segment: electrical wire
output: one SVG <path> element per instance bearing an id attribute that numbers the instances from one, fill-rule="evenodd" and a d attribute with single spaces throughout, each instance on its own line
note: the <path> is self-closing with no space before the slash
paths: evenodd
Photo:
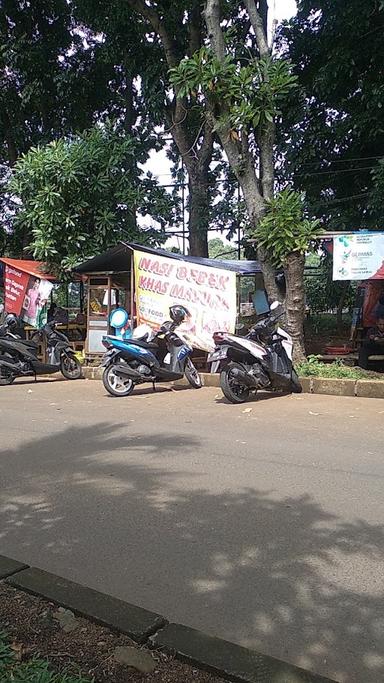
<path id="1" fill-rule="evenodd" d="M 369 166 L 363 167 L 358 167 L 346 169 L 332 170 L 331 169 L 322 171 L 316 171 L 314 172 L 293 174 L 294 178 L 300 177 L 304 177 L 322 175 L 333 175 L 345 173 L 354 173 L 367 170 L 372 170 L 373 165 Z"/>
<path id="2" fill-rule="evenodd" d="M 304 162 L 301 164 L 302 166 L 326 163 L 332 164 L 337 163 L 347 163 L 350 161 L 367 161 L 373 159 L 375 160 L 384 158 L 384 154 L 376 156 L 356 157 L 351 157 L 347 159 L 324 160 L 315 161 L 309 162 Z"/>
<path id="3" fill-rule="evenodd" d="M 353 199 L 361 198 L 369 196 L 370 192 L 366 192 L 366 193 L 357 194 L 346 197 L 344 197 L 323 201 L 325 202 L 318 202 L 318 205 L 325 206 L 331 204 L 345 201 L 349 201 Z"/>

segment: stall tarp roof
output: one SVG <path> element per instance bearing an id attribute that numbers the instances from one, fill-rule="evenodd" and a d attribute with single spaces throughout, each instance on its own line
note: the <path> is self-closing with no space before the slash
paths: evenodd
<path id="1" fill-rule="evenodd" d="M 137 244 L 121 242 L 115 247 L 81 264 L 74 269 L 75 272 L 80 274 L 97 273 L 120 272 L 129 271 L 129 265 L 127 257 L 130 252 L 137 250 L 155 255 L 193 263 L 199 265 L 225 269 L 244 275 L 251 275 L 262 271 L 259 261 L 237 260 L 223 260 L 181 255 L 166 251 L 161 249 L 157 249 Z"/>
<path id="2" fill-rule="evenodd" d="M 56 279 L 53 275 L 46 272 L 45 271 L 47 267 L 46 263 L 39 261 L 19 259 L 15 259 L 4 257 L 0 257 L 0 261 L 5 264 L 16 269 L 24 272 L 36 277 L 52 281 Z"/>

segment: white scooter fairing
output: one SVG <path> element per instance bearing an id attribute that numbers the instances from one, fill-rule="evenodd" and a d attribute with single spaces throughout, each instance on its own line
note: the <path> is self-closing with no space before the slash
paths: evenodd
<path id="1" fill-rule="evenodd" d="M 222 336 L 224 340 L 235 344 L 246 349 L 255 357 L 260 359 L 265 357 L 267 354 L 266 350 L 259 344 L 250 340 L 246 338 L 239 337 L 235 335 L 230 334 L 226 334 Z"/>
<path id="2" fill-rule="evenodd" d="M 286 331 L 279 327 L 278 329 L 277 327 L 277 334 L 279 334 L 279 336 L 283 338 L 282 344 L 287 354 L 288 358 L 292 361 L 293 353 L 293 342 L 292 338 Z"/>

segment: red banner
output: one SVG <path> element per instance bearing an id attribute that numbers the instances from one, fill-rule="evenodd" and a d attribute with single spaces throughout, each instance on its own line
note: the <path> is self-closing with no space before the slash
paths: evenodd
<path id="1" fill-rule="evenodd" d="M 27 285 L 29 280 L 29 274 L 14 268 L 6 265 L 4 282 L 5 286 L 5 311 L 8 313 L 13 313 L 19 316 L 22 308 L 26 292 Z"/>

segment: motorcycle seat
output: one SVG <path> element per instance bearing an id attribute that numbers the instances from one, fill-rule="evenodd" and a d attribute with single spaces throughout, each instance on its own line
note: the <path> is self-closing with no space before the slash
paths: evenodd
<path id="1" fill-rule="evenodd" d="M 148 342 L 143 340 L 130 338 L 131 339 L 125 340 L 128 344 L 133 344 L 142 348 L 147 349 L 153 350 L 154 349 L 158 349 L 158 344 L 155 342 Z"/>

